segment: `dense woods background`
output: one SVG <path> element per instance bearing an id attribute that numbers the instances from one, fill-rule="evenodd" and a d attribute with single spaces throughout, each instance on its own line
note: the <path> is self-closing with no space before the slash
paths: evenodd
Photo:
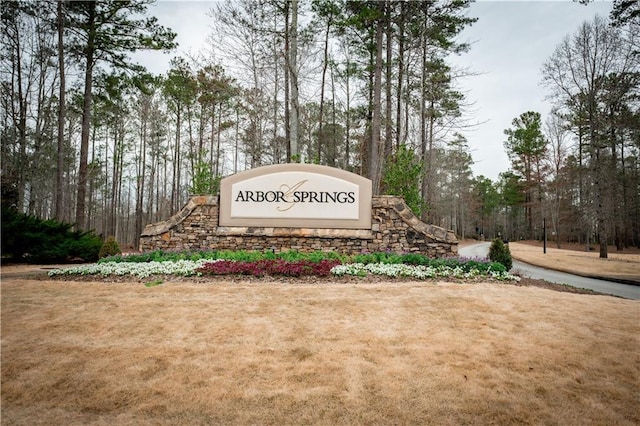
<path id="1" fill-rule="evenodd" d="M 375 193 L 404 195 L 413 210 L 425 220 L 455 231 L 459 237 L 541 238 L 545 221 L 550 239 L 600 244 L 601 256 L 606 256 L 606 242 L 619 246 L 640 246 L 640 7 L 637 2 L 615 1 L 611 17 L 599 17 L 570 30 L 540 70 L 555 111 L 547 118 L 534 111 L 515 111 L 511 129 L 505 129 L 504 144 L 513 166 L 496 181 L 471 174 L 472 156 L 466 139 L 458 132 L 472 123 L 467 101 L 456 83 L 470 71 L 452 68 L 449 58 L 470 48 L 456 36 L 475 20 L 468 15 L 469 0 L 422 1 L 253 0 L 213 3 L 210 14 L 212 33 L 204 50 L 190 57 L 175 57 L 168 72 L 159 76 L 128 59 L 135 50 L 173 50 L 175 34 L 148 14 L 151 1 L 37 1 L 3 1 L 1 46 L 2 206 L 37 216 L 73 223 L 79 229 L 94 229 L 105 237 L 113 234 L 122 245 L 135 247 L 143 225 L 170 217 L 195 193 L 214 193 L 220 177 L 256 166 L 294 161 L 314 162 L 357 172 L 372 179 Z"/>

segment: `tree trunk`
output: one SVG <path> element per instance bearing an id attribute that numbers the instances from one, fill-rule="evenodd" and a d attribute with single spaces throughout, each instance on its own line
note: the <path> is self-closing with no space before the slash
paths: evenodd
<path id="1" fill-rule="evenodd" d="M 420 106 L 420 130 L 421 152 L 421 156 L 424 167 L 424 171 L 421 186 L 421 191 L 422 197 L 426 206 L 422 211 L 421 218 L 424 222 L 428 220 L 428 211 L 431 206 L 427 201 L 429 190 L 429 171 L 427 158 L 428 154 L 427 121 L 427 101 L 426 97 L 427 75 L 427 47 L 426 38 L 424 35 L 421 40 L 422 54 Z"/>
<path id="2" fill-rule="evenodd" d="M 151 159 L 150 163 L 151 167 L 149 173 L 149 177 L 148 181 L 149 183 L 147 203 L 146 212 L 147 210 L 147 216 L 150 221 L 153 221 L 155 218 L 153 214 L 154 210 L 154 196 L 157 192 L 159 187 L 156 183 L 157 177 L 159 174 L 159 162 L 158 153 L 156 149 L 152 149 L 151 154 Z M 156 138 L 152 133 L 151 137 L 154 147 L 157 142 Z M 139 228 L 142 229 L 142 226 Z"/>
<path id="3" fill-rule="evenodd" d="M 210 145 L 209 150 L 209 168 L 214 164 L 215 132 L 215 114 L 216 110 L 215 105 L 215 100 L 212 102 L 211 119 Z"/>
<path id="4" fill-rule="evenodd" d="M 391 14 L 391 5 L 387 0 L 386 5 L 386 47 L 385 94 L 386 100 L 385 127 L 384 154 L 380 160 L 379 172 L 381 181 L 384 168 L 384 162 L 391 157 L 393 145 L 392 138 L 392 83 L 392 37 Z"/>
<path id="5" fill-rule="evenodd" d="M 597 145 L 595 148 L 594 175 L 595 179 L 594 186 L 596 193 L 596 218 L 598 230 L 599 254 L 599 258 L 608 258 L 608 237 L 606 216 L 605 209 L 605 198 L 603 165 L 601 163 L 600 149 Z M 592 139 L 592 144 L 596 144 L 595 139 Z M 592 131 L 592 138 L 596 133 Z"/>
<path id="6" fill-rule="evenodd" d="M 194 152 L 195 148 L 195 144 L 193 132 L 193 117 L 194 111 L 193 111 L 191 103 L 187 103 L 186 107 L 187 111 L 187 127 L 189 142 L 189 157 L 191 168 L 191 170 L 194 170 L 198 160 L 198 153 Z"/>
<path id="7" fill-rule="evenodd" d="M 19 212 L 25 212 L 24 208 L 25 186 L 25 165 L 27 164 L 26 153 L 26 148 L 27 140 L 26 136 L 27 102 L 28 90 L 25 91 L 22 86 L 22 58 L 19 34 L 16 34 L 16 64 L 14 64 L 17 73 L 18 93 L 19 108 L 18 115 L 18 124 L 17 128 L 19 140 L 19 149 L 17 177 L 18 205 L 17 207 Z"/>
<path id="8" fill-rule="evenodd" d="M 317 161 L 321 164 L 321 148 L 323 140 L 323 121 L 325 89 L 326 73 L 328 65 L 328 49 L 331 21 L 328 17 L 325 32 L 323 55 L 323 65 L 321 78 L 320 97 L 320 101 L 318 125 L 317 152 Z"/>
<path id="9" fill-rule="evenodd" d="M 331 138 L 330 149 L 327 160 L 327 164 L 331 167 L 336 167 L 337 153 L 337 148 L 338 144 L 336 131 L 337 129 L 336 99 L 335 84 L 335 76 L 332 67 L 331 78 L 332 109 L 331 120 L 332 118 L 332 129 Z"/>
<path id="10" fill-rule="evenodd" d="M 239 152 L 239 113 L 240 105 L 236 103 L 235 108 L 236 117 L 235 128 L 235 139 L 234 160 L 234 174 L 238 172 Z"/>
<path id="11" fill-rule="evenodd" d="M 381 93 L 382 85 L 381 81 L 382 73 L 382 62 L 383 44 L 384 20 L 380 16 L 376 22 L 375 45 L 376 50 L 375 59 L 372 104 L 371 139 L 369 150 L 369 168 L 370 170 L 369 177 L 372 181 L 372 191 L 374 195 L 378 195 L 380 191 L 381 171 L 380 147 L 381 117 Z M 382 12 L 384 5 L 384 1 L 379 1 L 378 4 Z"/>
<path id="12" fill-rule="evenodd" d="M 278 130 L 279 116 L 278 118 L 279 110 L 278 103 L 279 85 L 279 62 L 278 58 L 279 52 L 277 41 L 277 20 L 274 18 L 274 27 L 273 48 L 274 76 L 273 106 L 273 116 L 272 120 L 273 124 L 273 133 L 272 137 L 273 145 L 273 162 L 276 164 L 280 163 L 280 150 L 278 144 Z"/>
<path id="13" fill-rule="evenodd" d="M 58 115 L 57 130 L 56 177 L 55 214 L 56 221 L 63 221 L 63 209 L 64 203 L 63 199 L 64 171 L 64 129 L 66 108 L 65 103 L 66 86 L 64 56 L 64 19 L 63 2 L 58 0 L 57 7 L 58 54 L 58 64 L 60 76 Z"/>
<path id="14" fill-rule="evenodd" d="M 146 157 L 147 135 L 147 128 L 150 108 L 148 108 L 147 99 L 143 99 L 141 115 L 140 146 L 138 157 L 136 183 L 136 198 L 134 236 L 134 247 L 138 248 L 140 236 L 142 232 L 143 220 L 143 206 L 145 186 Z"/>
<path id="15" fill-rule="evenodd" d="M 402 113 L 401 115 L 402 107 L 402 95 L 404 64 L 404 55 L 405 51 L 404 46 L 405 2 L 400 2 L 400 16 L 398 42 L 398 71 L 396 97 L 396 150 L 398 150 L 401 144 L 402 124 Z"/>
<path id="16" fill-rule="evenodd" d="M 345 99 L 346 103 L 345 110 L 346 108 L 345 119 L 345 153 L 344 164 L 345 170 L 351 171 L 350 163 L 351 149 L 350 135 L 351 131 L 351 113 L 350 104 L 351 100 L 350 81 L 350 60 L 349 62 L 350 55 L 347 55 L 346 67 L 345 86 Z"/>
<path id="17" fill-rule="evenodd" d="M 428 146 L 427 150 L 426 173 L 426 189 L 425 202 L 431 207 L 427 210 L 428 214 L 429 223 L 435 223 L 435 218 L 432 212 L 434 211 L 435 200 L 434 187 L 436 187 L 435 182 L 436 177 L 435 170 L 435 163 L 434 159 L 435 155 L 434 139 L 435 119 L 435 107 L 433 99 L 431 99 L 428 111 L 428 134 L 427 138 Z"/>
<path id="18" fill-rule="evenodd" d="M 284 45 L 284 59 L 285 63 L 284 84 L 284 103 L 285 125 L 285 136 L 287 152 L 287 162 L 292 162 L 292 157 L 294 154 L 291 142 L 291 134 L 290 89 L 291 66 L 290 61 L 290 40 L 289 17 L 289 1 L 285 1 L 285 22 Z"/>
<path id="19" fill-rule="evenodd" d="M 218 131 L 216 137 L 216 154 L 215 165 L 214 176 L 220 176 L 220 156 L 221 134 L 221 125 L 222 107 L 220 104 L 218 114 Z"/>
<path id="20" fill-rule="evenodd" d="M 611 181 L 608 183 L 614 188 L 611 192 L 611 198 L 612 219 L 614 223 L 614 242 L 617 251 L 622 251 L 623 249 L 621 224 L 622 218 L 621 212 L 622 211 L 620 204 L 624 204 L 624 200 L 621 202 L 618 191 L 616 189 L 620 186 L 624 189 L 624 185 L 617 185 L 618 178 L 617 165 L 618 160 L 617 155 L 616 130 L 615 123 L 615 107 L 611 107 L 609 118 L 611 125 L 610 135 L 611 151 L 610 169 L 609 178 Z"/>
<path id="21" fill-rule="evenodd" d="M 179 185 L 180 177 L 180 153 L 181 131 L 181 115 L 180 106 L 177 104 L 176 121 L 176 131 L 172 164 L 173 168 L 172 188 L 171 192 L 169 212 L 167 213 L 170 215 L 179 208 L 178 206 L 179 202 L 178 198 L 180 183 Z"/>
<path id="22" fill-rule="evenodd" d="M 295 157 L 297 162 L 301 161 L 298 144 L 299 126 L 299 98 L 297 60 L 297 34 L 298 30 L 297 26 L 298 18 L 298 0 L 291 0 L 291 16 L 292 14 L 290 33 L 291 33 L 290 48 L 290 72 L 291 94 L 291 118 L 290 122 L 291 130 L 291 155 Z"/>
<path id="23" fill-rule="evenodd" d="M 88 169 L 87 164 L 89 139 L 90 135 L 91 123 L 92 88 L 95 46 L 94 44 L 96 32 L 95 25 L 95 19 L 96 5 L 93 1 L 88 3 L 88 19 L 87 26 L 89 26 L 86 54 L 86 64 L 83 101 L 83 113 L 81 137 L 80 155 L 78 173 L 78 181 L 75 224 L 76 229 L 85 229 L 86 225 L 86 194 Z"/>

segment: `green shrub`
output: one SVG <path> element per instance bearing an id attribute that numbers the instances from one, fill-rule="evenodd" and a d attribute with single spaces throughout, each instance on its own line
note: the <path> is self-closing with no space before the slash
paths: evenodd
<path id="1" fill-rule="evenodd" d="M 403 258 L 405 255 L 388 252 L 374 252 L 370 253 L 365 253 L 354 255 L 351 262 L 357 263 L 361 263 L 365 264 L 372 263 L 395 264 L 403 263 Z"/>
<path id="2" fill-rule="evenodd" d="M 407 253 L 402 256 L 402 263 L 404 263 L 414 265 L 427 265 L 430 263 L 430 259 L 428 257 L 421 254 L 415 253 Z"/>
<path id="3" fill-rule="evenodd" d="M 2 256 L 16 262 L 47 263 L 54 263 L 72 260 L 93 261 L 97 260 L 102 243 L 101 239 L 92 231 L 84 232 L 71 230 L 73 225 L 52 220 L 43 220 L 37 217 L 20 213 L 15 208 L 2 208 Z"/>
<path id="4" fill-rule="evenodd" d="M 67 252 L 64 260 L 71 261 L 79 259 L 86 262 L 95 262 L 99 257 L 99 251 L 102 246 L 102 239 L 92 231 L 85 232 L 75 231 L 70 238 L 68 238 L 64 244 Z"/>
<path id="5" fill-rule="evenodd" d="M 492 262 L 496 262 L 502 264 L 508 272 L 512 267 L 512 257 L 508 245 L 504 244 L 500 238 L 497 238 L 492 241 L 489 252 L 489 258 Z"/>
<path id="6" fill-rule="evenodd" d="M 99 258 L 102 258 L 110 256 L 121 255 L 122 253 L 121 249 L 120 249 L 119 245 L 114 236 L 109 236 L 102 246 L 99 252 Z"/>
<path id="7" fill-rule="evenodd" d="M 126 256 L 114 255 L 100 259 L 98 263 L 109 262 L 131 262 L 135 263 L 157 261 L 171 261 L 186 260 L 195 261 L 203 259 L 210 260 L 222 259 L 223 260 L 231 260 L 241 262 L 253 262 L 265 260 L 273 260 L 280 259 L 290 261 L 303 261 L 320 262 L 326 260 L 342 260 L 344 257 L 334 252 L 313 251 L 315 252 L 300 252 L 296 250 L 285 251 L 277 253 L 271 250 L 264 251 L 224 250 L 217 251 L 213 250 L 190 250 L 170 251 L 156 250 L 154 251 Z"/>

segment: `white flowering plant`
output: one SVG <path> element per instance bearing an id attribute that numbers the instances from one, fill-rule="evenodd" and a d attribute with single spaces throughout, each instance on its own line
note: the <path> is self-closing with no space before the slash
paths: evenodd
<path id="1" fill-rule="evenodd" d="M 131 262 L 124 263 L 118 262 L 105 262 L 62 269 L 56 269 L 49 272 L 48 276 L 69 275 L 100 275 L 104 277 L 109 276 L 120 276 L 129 275 L 141 278 L 145 278 L 154 275 L 168 275 L 189 276 L 200 275 L 196 270 L 211 260 L 202 259 L 197 261 L 185 260 L 169 261 L 155 262 L 157 261 L 135 263 Z"/>
<path id="2" fill-rule="evenodd" d="M 361 263 L 352 263 L 334 266 L 331 271 L 333 275 L 340 276 L 348 275 L 355 276 L 380 275 L 393 278 L 398 277 L 406 277 L 418 279 L 450 278 L 463 279 L 473 279 L 479 277 L 488 277 L 502 281 L 520 281 L 519 277 L 512 275 L 505 271 L 493 271 L 483 272 L 476 268 L 466 271 L 460 267 L 437 266 L 439 267 L 419 265 L 372 263 L 367 264 Z"/>

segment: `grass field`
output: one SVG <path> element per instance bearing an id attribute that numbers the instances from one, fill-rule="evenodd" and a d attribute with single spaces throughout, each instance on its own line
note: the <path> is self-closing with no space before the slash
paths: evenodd
<path id="1" fill-rule="evenodd" d="M 439 424 L 490 424 L 635 425 L 640 423 L 640 302 L 605 296 L 562 293 L 540 288 L 493 283 L 389 282 L 325 281 L 319 284 L 214 281 L 208 282 L 168 281 L 150 288 L 139 282 L 80 282 L 17 278 L 2 279 L 2 388 L 2 425 L 133 424 Z"/>

